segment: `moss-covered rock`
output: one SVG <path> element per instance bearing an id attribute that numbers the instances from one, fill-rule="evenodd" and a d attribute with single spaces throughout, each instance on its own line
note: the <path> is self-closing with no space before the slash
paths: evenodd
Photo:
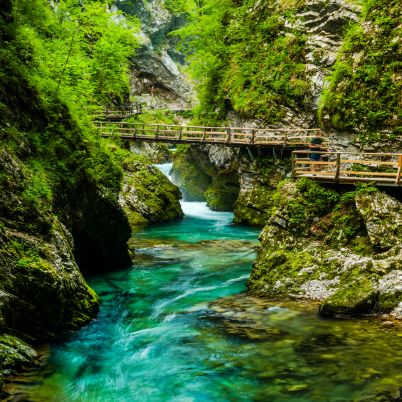
<path id="1" fill-rule="evenodd" d="M 154 163 L 169 163 L 172 159 L 172 154 L 169 149 L 169 148 L 166 144 L 156 143 L 149 143 L 137 141 L 130 145 L 130 151 L 136 154 L 142 155 Z M 155 121 L 151 122 L 155 124 Z"/>
<path id="2" fill-rule="evenodd" d="M 213 184 L 209 186 L 205 193 L 205 197 L 207 204 L 212 210 L 219 211 L 232 211 L 235 202 L 238 197 L 239 191 L 238 185 L 232 183 L 232 180 L 225 180 L 225 177 L 219 177 L 213 180 Z"/>
<path id="3" fill-rule="evenodd" d="M 71 235 L 59 221 L 53 220 L 51 233 L 46 236 L 33 236 L 10 229 L 4 228 L 0 235 L 0 330 L 13 333 L 27 340 L 37 340 L 52 339 L 57 335 L 66 330 L 74 330 L 86 324 L 96 316 L 98 309 L 98 296 L 88 287 L 77 266 L 73 254 L 73 243 Z"/>
<path id="4" fill-rule="evenodd" d="M 194 157 L 192 149 L 187 146 L 180 146 L 175 153 L 172 171 L 172 176 L 175 183 L 180 187 L 185 201 L 205 201 L 205 193 L 212 181 L 211 177 L 203 171 L 194 162 Z"/>
<path id="5" fill-rule="evenodd" d="M 251 163 L 247 158 L 243 157 L 240 161 L 239 171 L 240 181 L 240 193 L 234 207 L 234 222 L 241 224 L 249 224 L 257 226 L 264 226 L 267 222 L 274 204 L 273 195 L 279 182 L 283 180 L 290 169 L 290 162 L 288 158 L 284 157 L 279 160 L 275 159 L 271 156 L 264 156 L 255 160 Z"/>
<path id="6" fill-rule="evenodd" d="M 328 317 L 347 315 L 354 315 L 372 312 L 375 307 L 376 307 L 378 298 L 378 291 L 372 278 L 368 278 L 364 276 L 364 273 L 360 273 L 359 277 L 338 290 L 325 300 L 321 305 L 319 310 L 321 315 Z"/>
<path id="7" fill-rule="evenodd" d="M 2 378 L 23 367 L 27 367 L 35 365 L 36 363 L 37 354 L 35 350 L 22 340 L 14 336 L 0 332 L 0 397 L 1 399 Z"/>
<path id="8" fill-rule="evenodd" d="M 288 181 L 281 183 L 273 195 L 273 206 L 267 223 L 260 236 L 261 246 L 248 283 L 249 290 L 254 294 L 266 296 L 320 300 L 322 304 L 320 311 L 324 316 L 355 315 L 371 312 L 390 313 L 398 317 L 397 309 L 402 300 L 402 250 L 398 242 L 386 251 L 375 249 L 377 239 L 372 242 L 369 234 L 370 226 L 366 224 L 373 218 L 379 226 L 384 225 L 383 230 L 392 222 L 396 222 L 394 215 L 396 208 L 381 208 L 378 204 L 395 206 L 396 200 L 383 193 L 379 196 L 377 192 L 364 188 L 344 194 L 338 194 L 331 190 L 324 189 L 317 184 L 303 180 L 295 183 Z M 362 205 L 363 198 L 366 205 L 377 205 L 374 209 L 383 211 L 382 223 L 375 218 L 375 213 L 360 214 L 356 205 Z"/>
<path id="9" fill-rule="evenodd" d="M 120 204 L 126 213 L 128 217 L 131 227 L 163 222 L 182 218 L 183 214 L 180 203 L 181 193 L 178 187 L 171 183 L 165 175 L 156 168 L 149 164 L 142 161 L 137 160 L 134 156 L 126 155 L 123 163 L 125 172 L 122 187 L 119 198 Z"/>
<path id="10" fill-rule="evenodd" d="M 373 246 L 383 249 L 388 249 L 394 246 L 402 244 L 402 210 L 401 203 L 395 199 L 379 191 L 367 193 L 363 192 L 358 193 L 355 199 L 358 212 L 364 220 L 370 240 Z"/>

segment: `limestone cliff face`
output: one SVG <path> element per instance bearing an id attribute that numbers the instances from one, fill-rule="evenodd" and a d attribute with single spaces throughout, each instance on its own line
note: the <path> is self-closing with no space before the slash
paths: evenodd
<path id="1" fill-rule="evenodd" d="M 236 223 L 264 226 L 267 219 L 267 214 L 272 205 L 272 193 L 278 183 L 290 173 L 290 159 L 286 155 L 279 157 L 271 151 L 262 150 L 257 151 L 221 146 L 199 146 L 183 147 L 175 154 L 172 172 L 173 179 L 181 187 L 185 200 L 206 200 L 209 206 L 214 210 L 234 211 L 234 219 Z"/>
<path id="2" fill-rule="evenodd" d="M 316 115 L 319 100 L 325 85 L 325 81 L 337 59 L 338 53 L 342 45 L 346 28 L 349 24 L 359 21 L 360 7 L 352 2 L 345 0 L 326 0 L 312 1 L 308 0 L 295 10 L 293 19 L 285 22 L 285 28 L 292 31 L 291 35 L 300 35 L 306 38 L 304 47 L 305 77 L 309 87 L 309 91 L 304 108 L 286 108 L 285 117 L 281 119 L 279 126 L 294 127 L 310 127 L 317 126 Z"/>
<path id="3" fill-rule="evenodd" d="M 163 0 L 142 1 L 117 1 L 116 6 L 129 14 L 134 15 L 141 20 L 141 36 L 142 47 L 138 49 L 134 58 L 131 74 L 131 95 L 135 98 L 151 107 L 160 108 L 178 109 L 191 107 L 194 101 L 194 91 L 190 82 L 182 70 L 184 63 L 184 56 L 176 50 L 177 40 L 168 34 L 186 24 L 186 20 L 183 14 L 176 14 L 168 10 Z"/>

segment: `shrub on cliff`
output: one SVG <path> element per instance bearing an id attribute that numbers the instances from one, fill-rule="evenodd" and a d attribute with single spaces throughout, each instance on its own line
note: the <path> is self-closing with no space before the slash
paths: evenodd
<path id="1" fill-rule="evenodd" d="M 190 24 L 176 33 L 182 37 L 182 47 L 188 51 L 191 64 L 190 70 L 198 85 L 200 101 L 199 114 L 204 120 L 213 123 L 226 117 L 226 113 L 233 108 L 238 113 L 276 123 L 285 116 L 284 106 L 292 108 L 306 107 L 311 100 L 310 85 L 306 78 L 305 37 L 286 25 L 286 21 L 294 19 L 294 7 L 302 3 L 297 1 L 279 3 L 271 0 L 262 3 L 251 0 L 243 2 L 228 0 L 217 2 L 209 0 L 203 3 L 192 16 Z"/>
<path id="2" fill-rule="evenodd" d="M 402 30 L 401 21 L 402 17 L 401 4 L 399 0 L 364 0 L 363 5 L 363 10 L 361 21 L 351 26 L 347 33 L 338 59 L 328 80 L 328 86 L 321 97 L 319 116 L 321 120 L 327 113 L 330 118 L 330 125 L 336 129 L 347 130 L 357 130 L 363 142 L 371 142 L 383 139 L 393 139 L 402 134 L 401 96 L 402 90 L 402 49 L 401 42 Z"/>

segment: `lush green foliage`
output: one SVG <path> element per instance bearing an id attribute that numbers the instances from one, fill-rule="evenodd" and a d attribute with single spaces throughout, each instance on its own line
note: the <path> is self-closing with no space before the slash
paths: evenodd
<path id="1" fill-rule="evenodd" d="M 42 216 L 58 209 L 63 210 L 70 197 L 82 186 L 95 188 L 112 202 L 116 202 L 123 170 L 108 147 L 99 140 L 89 125 L 91 114 L 105 102 L 118 102 L 128 96 L 128 70 L 131 56 L 137 43 L 134 35 L 138 28 L 130 21 L 108 11 L 107 2 L 95 1 L 62 0 L 53 5 L 46 0 L 20 0 L 14 2 L 7 0 L 7 11 L 0 13 L 0 62 L 2 66 L 0 73 L 0 131 L 1 141 L 0 154 L 4 151 L 17 161 L 21 173 L 17 179 L 12 177 L 15 166 L 0 175 L 3 195 L 0 204 L 7 204 L 1 215 L 18 225 L 24 223 L 27 230 L 37 231 Z M 19 193 L 20 203 L 7 203 L 7 190 L 14 196 Z M 3 152 L 0 164 L 6 168 L 10 161 Z M 49 222 L 48 216 L 42 220 Z"/>
<path id="2" fill-rule="evenodd" d="M 191 14 L 197 8 L 196 4 L 201 2 L 200 1 L 192 0 L 165 0 L 164 4 L 165 6 L 171 13 L 176 14 Z"/>
<path id="3" fill-rule="evenodd" d="M 177 32 L 182 38 L 182 47 L 190 53 L 191 72 L 197 82 L 201 101 L 199 113 L 203 119 L 211 122 L 225 118 L 227 111 L 232 108 L 241 114 L 262 119 L 270 123 L 275 123 L 285 116 L 285 107 L 307 107 L 311 99 L 310 88 L 306 78 L 305 37 L 289 28 L 284 29 L 285 21 L 294 18 L 292 7 L 301 2 L 276 2 L 272 0 L 266 2 L 223 0 L 218 1 L 206 0 L 193 16 L 190 24 Z"/>
<path id="4" fill-rule="evenodd" d="M 401 4 L 399 0 L 363 0 L 364 9 L 361 21 L 350 28 L 346 36 L 342 49 L 329 80 L 329 86 L 322 96 L 319 117 L 322 118 L 327 112 L 331 119 L 331 125 L 338 129 L 351 130 L 358 129 L 361 140 L 365 142 L 376 141 L 384 137 L 384 131 L 388 131 L 390 139 L 402 134 L 402 49 L 401 42 L 402 30 L 401 21 L 402 17 Z"/>
<path id="5" fill-rule="evenodd" d="M 21 0 L 15 3 L 14 16 L 17 36 L 13 46 L 18 46 L 29 61 L 29 76 L 32 83 L 39 91 L 45 104 L 51 104 L 57 97 L 67 103 L 69 107 L 81 115 L 90 113 L 100 104 L 122 101 L 128 95 L 128 60 L 137 45 L 135 34 L 137 30 L 137 24 L 127 17 L 123 19 L 115 13 L 108 12 L 107 3 L 100 1 L 88 1 L 66 0 L 60 1 L 52 8 L 47 0 Z"/>

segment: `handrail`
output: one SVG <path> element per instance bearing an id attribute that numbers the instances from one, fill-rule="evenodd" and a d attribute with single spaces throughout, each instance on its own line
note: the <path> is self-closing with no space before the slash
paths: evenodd
<path id="1" fill-rule="evenodd" d="M 95 121 L 94 125 L 100 132 L 102 136 L 109 136 L 116 134 L 121 138 L 127 140 L 139 140 L 151 142 L 201 143 L 219 144 L 218 143 L 237 146 L 245 145 L 252 146 L 265 146 L 289 148 L 290 147 L 295 148 L 299 146 L 307 147 L 310 141 L 321 129 L 293 129 L 226 127 L 189 126 L 166 124 L 151 124 L 128 122 L 117 122 Z M 322 137 L 325 144 L 329 139 Z"/>
<path id="2" fill-rule="evenodd" d="M 300 132 L 318 132 L 322 133 L 322 129 L 306 129 L 302 128 L 298 129 L 269 128 L 242 127 L 222 126 L 198 126 L 192 125 L 184 126 L 177 124 L 168 124 L 146 123 L 145 126 L 152 127 L 164 126 L 165 127 L 181 127 L 189 129 L 207 129 L 211 130 L 213 129 L 226 130 L 231 129 L 229 130 L 248 131 L 252 131 L 250 130 L 265 132 L 267 131 L 272 132 L 281 132 L 285 133 Z M 114 122 L 94 121 L 95 125 L 99 124 L 112 125 L 124 125 L 129 127 L 132 126 L 142 126 L 144 123 L 126 122 Z M 324 136 L 322 136 L 324 140 L 328 139 Z"/>
<path id="3" fill-rule="evenodd" d="M 301 177 L 310 177 L 316 180 L 339 183 L 346 182 L 359 182 L 364 181 L 379 184 L 401 185 L 402 167 L 402 153 L 345 152 L 317 151 L 312 149 L 310 150 L 296 150 L 292 152 L 292 175 L 294 178 Z M 317 161 L 317 156 L 309 158 L 303 158 L 297 157 L 304 155 L 320 155 Z M 328 156 L 328 161 L 321 161 L 321 156 Z M 370 159 L 371 156 L 376 159 Z"/>

